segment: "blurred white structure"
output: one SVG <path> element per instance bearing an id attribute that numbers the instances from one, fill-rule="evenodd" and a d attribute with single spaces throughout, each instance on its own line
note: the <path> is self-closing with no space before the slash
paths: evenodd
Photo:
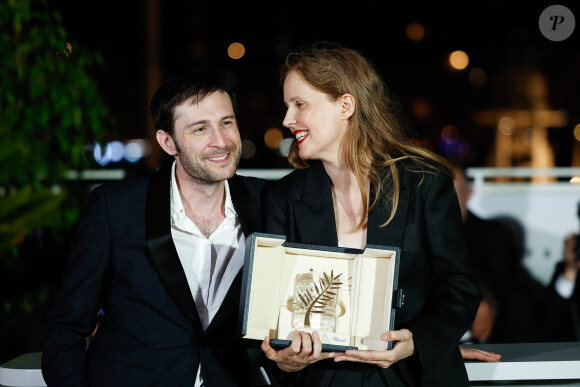
<path id="1" fill-rule="evenodd" d="M 533 276 L 545 285 L 550 281 L 556 263 L 563 258 L 563 241 L 568 232 L 580 232 L 580 220 L 578 216 L 578 207 L 580 200 L 580 184 L 573 184 L 569 182 L 572 177 L 580 175 L 580 168 L 469 168 L 466 174 L 473 179 L 473 194 L 467 205 L 470 211 L 483 218 L 509 216 L 520 222 L 524 232 L 526 253 L 523 262 Z M 485 180 L 491 178 L 517 178 L 530 181 L 520 182 L 492 182 Z"/>

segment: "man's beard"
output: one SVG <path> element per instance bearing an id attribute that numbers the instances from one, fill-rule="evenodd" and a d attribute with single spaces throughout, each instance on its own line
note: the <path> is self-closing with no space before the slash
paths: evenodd
<path id="1" fill-rule="evenodd" d="M 207 184 L 214 184 L 229 179 L 234 175 L 240 160 L 241 154 L 240 148 L 233 144 L 222 149 L 217 152 L 207 152 L 201 155 L 200 158 L 192 157 L 187 153 L 182 151 L 178 145 L 176 146 L 182 167 L 192 179 Z M 227 167 L 213 167 L 203 162 L 209 158 L 216 156 L 216 153 L 219 154 L 229 153 L 230 162 Z"/>

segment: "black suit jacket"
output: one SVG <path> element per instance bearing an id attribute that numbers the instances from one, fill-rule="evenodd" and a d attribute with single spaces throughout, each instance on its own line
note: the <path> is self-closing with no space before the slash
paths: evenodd
<path id="1" fill-rule="evenodd" d="M 233 386 L 249 384 L 249 354 L 236 332 L 242 270 L 238 273 L 216 315 L 207 329 L 203 330 L 191 292 L 171 237 L 170 218 L 170 168 L 166 167 L 150 176 L 99 186 L 91 193 L 89 210 L 79 224 L 65 271 L 61 292 L 47 318 L 41 334 L 44 348 L 42 362 L 43 375 L 49 386 L 80 386 L 88 384 L 92 386 L 193 386 L 200 362 L 206 386 Z M 264 180 L 234 176 L 229 182 L 232 199 L 245 235 L 261 230 L 260 195 Z M 85 354 L 85 337 L 92 332 L 99 307 L 103 309 L 104 315 L 96 334 Z"/>
<path id="2" fill-rule="evenodd" d="M 544 313 L 542 321 L 545 329 L 545 341 L 569 342 L 580 341 L 580 276 L 577 276 L 574 287 L 574 291 L 571 297 L 567 299 L 561 297 L 557 292 L 555 288 L 555 283 L 559 275 L 563 274 L 564 266 L 562 261 L 556 267 L 554 275 L 550 284 L 547 290 L 547 296 Z"/>
<path id="3" fill-rule="evenodd" d="M 546 328 L 540 322 L 541 313 L 545 311 L 544 286 L 534 279 L 522 263 L 525 252 L 523 227 L 514 219 L 507 217 L 499 217 L 488 219 L 482 219 L 472 213 L 468 212 L 464 225 L 468 249 L 473 261 L 475 277 L 481 287 L 487 289 L 486 293 L 495 301 L 497 312 L 492 332 L 487 342 L 492 343 L 516 343 L 537 342 Z"/>
<path id="4" fill-rule="evenodd" d="M 408 328 L 413 334 L 417 354 L 401 361 L 386 370 L 375 366 L 322 361 L 307 367 L 296 375 L 284 374 L 277 380 L 284 383 L 293 378 L 299 385 L 318 386 L 391 385 L 468 386 L 468 378 L 457 344 L 474 319 L 480 299 L 479 291 L 472 277 L 471 263 L 467 252 L 460 212 L 451 177 L 442 171 L 414 172 L 401 167 L 400 178 L 401 186 L 399 203 L 395 217 L 386 227 L 379 227 L 387 220 L 390 213 L 390 201 L 379 202 L 370 212 L 368 219 L 367 244 L 401 247 L 399 283 L 405 294 L 405 306 L 396 312 L 395 329 Z M 267 232 L 286 235 L 288 241 L 311 244 L 338 246 L 330 179 L 320 162 L 314 161 L 308 169 L 293 172 L 268 189 L 264 206 Z"/>

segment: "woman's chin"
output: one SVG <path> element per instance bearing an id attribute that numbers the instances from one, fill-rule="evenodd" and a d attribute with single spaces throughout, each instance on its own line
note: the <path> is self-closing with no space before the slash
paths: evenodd
<path id="1" fill-rule="evenodd" d="M 299 153 L 299 157 L 303 160 L 309 160 L 310 158 L 310 157 L 307 152 L 303 152 L 302 149 Z"/>

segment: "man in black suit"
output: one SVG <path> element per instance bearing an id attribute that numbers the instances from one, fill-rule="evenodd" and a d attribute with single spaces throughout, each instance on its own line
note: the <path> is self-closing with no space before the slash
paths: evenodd
<path id="1" fill-rule="evenodd" d="M 546 304 L 546 329 L 547 335 L 546 340 L 553 341 L 580 341 L 580 275 L 578 275 L 580 268 L 580 259 L 578 241 L 579 235 L 575 233 L 570 233 L 565 237 L 564 244 L 564 260 L 557 265 L 550 287 L 548 289 L 548 301 Z M 580 215 L 580 204 L 579 206 L 579 217 Z"/>
<path id="2" fill-rule="evenodd" d="M 471 329 L 471 340 L 475 342 L 501 343 L 512 342 L 531 342 L 538 341 L 540 330 L 540 315 L 544 297 L 544 287 L 532 277 L 522 264 L 522 259 L 524 255 L 523 232 L 521 225 L 511 218 L 494 218 L 482 219 L 468 210 L 467 204 L 472 194 L 472 188 L 467 176 L 465 166 L 455 159 L 451 159 L 455 174 L 454 183 L 463 218 L 465 234 L 469 252 L 473 263 L 475 276 L 483 296 L 477 315 Z"/>
<path id="3" fill-rule="evenodd" d="M 91 194 L 90 206 L 79 224 L 64 274 L 62 288 L 42 330 L 44 348 L 42 362 L 43 376 L 49 386 L 226 386 L 249 385 L 250 361 L 254 348 L 247 348 L 236 333 L 245 237 L 261 228 L 260 194 L 265 181 L 235 175 L 241 153 L 241 141 L 236 120 L 233 76 L 226 70 L 205 70 L 174 77 L 161 86 L 153 98 L 151 106 L 159 144 L 176 161 L 149 176 L 99 186 Z M 102 320 L 87 350 L 85 339 L 94 331 L 98 309 L 103 311 Z"/>

